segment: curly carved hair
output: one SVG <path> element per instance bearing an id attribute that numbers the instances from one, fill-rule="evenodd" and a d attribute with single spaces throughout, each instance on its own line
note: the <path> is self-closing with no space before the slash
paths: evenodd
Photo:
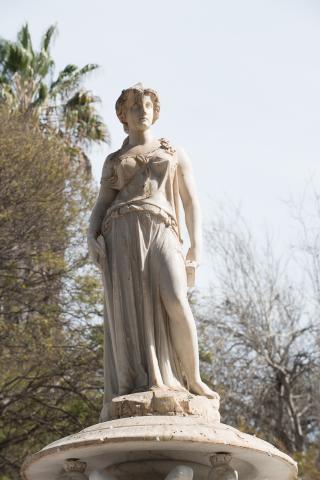
<path id="1" fill-rule="evenodd" d="M 127 89 L 123 90 L 121 94 L 116 102 L 115 109 L 116 107 L 116 113 L 120 121 L 123 125 L 125 132 L 128 133 L 128 126 L 126 122 L 126 103 L 130 92 L 133 92 L 137 99 L 143 95 L 149 95 L 152 101 L 154 114 L 153 117 L 153 124 L 159 118 L 160 108 L 160 104 L 159 97 L 156 91 L 152 89 L 143 87 L 141 83 Z"/>

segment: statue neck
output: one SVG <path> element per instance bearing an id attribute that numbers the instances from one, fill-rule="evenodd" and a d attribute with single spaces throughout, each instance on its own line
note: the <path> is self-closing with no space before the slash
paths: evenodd
<path id="1" fill-rule="evenodd" d="M 151 143 L 154 139 L 154 138 L 150 129 L 148 129 L 144 131 L 129 131 L 129 136 L 128 146 L 132 147 L 140 145 L 145 145 Z"/>

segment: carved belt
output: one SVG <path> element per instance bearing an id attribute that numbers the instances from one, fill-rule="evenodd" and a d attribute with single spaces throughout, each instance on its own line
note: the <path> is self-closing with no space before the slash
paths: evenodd
<path id="1" fill-rule="evenodd" d="M 125 215 L 129 213 L 150 213 L 160 218 L 165 224 L 165 225 L 173 228 L 175 232 L 178 232 L 178 228 L 176 220 L 159 207 L 151 204 L 139 204 L 141 205 L 133 204 L 127 204 L 122 206 L 116 207 L 111 207 L 107 212 L 103 220 L 102 225 L 102 233 L 106 233 L 110 228 L 112 220 L 121 216 Z"/>

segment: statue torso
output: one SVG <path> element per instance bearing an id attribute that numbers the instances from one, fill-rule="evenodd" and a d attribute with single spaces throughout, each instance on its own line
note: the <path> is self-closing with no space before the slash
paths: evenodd
<path id="1" fill-rule="evenodd" d="M 114 189 L 118 192 L 112 205 L 108 210 L 108 214 L 125 205 L 151 205 L 159 208 L 163 210 L 177 221 L 178 182 L 177 179 L 177 157 L 176 152 L 167 140 L 161 139 L 155 142 L 148 152 L 142 154 L 131 151 L 122 153 L 121 150 L 111 155 L 106 162 L 109 162 L 105 169 L 106 176 L 102 175 L 102 181 L 107 183 L 109 187 Z"/>

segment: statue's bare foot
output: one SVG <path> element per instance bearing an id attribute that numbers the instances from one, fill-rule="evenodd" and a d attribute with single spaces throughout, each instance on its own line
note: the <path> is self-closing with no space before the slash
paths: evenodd
<path id="1" fill-rule="evenodd" d="M 208 387 L 203 381 L 199 380 L 200 381 L 196 381 L 189 385 L 190 390 L 191 392 L 202 396 L 206 396 L 207 398 L 218 399 L 219 401 L 220 397 L 219 394 Z"/>

